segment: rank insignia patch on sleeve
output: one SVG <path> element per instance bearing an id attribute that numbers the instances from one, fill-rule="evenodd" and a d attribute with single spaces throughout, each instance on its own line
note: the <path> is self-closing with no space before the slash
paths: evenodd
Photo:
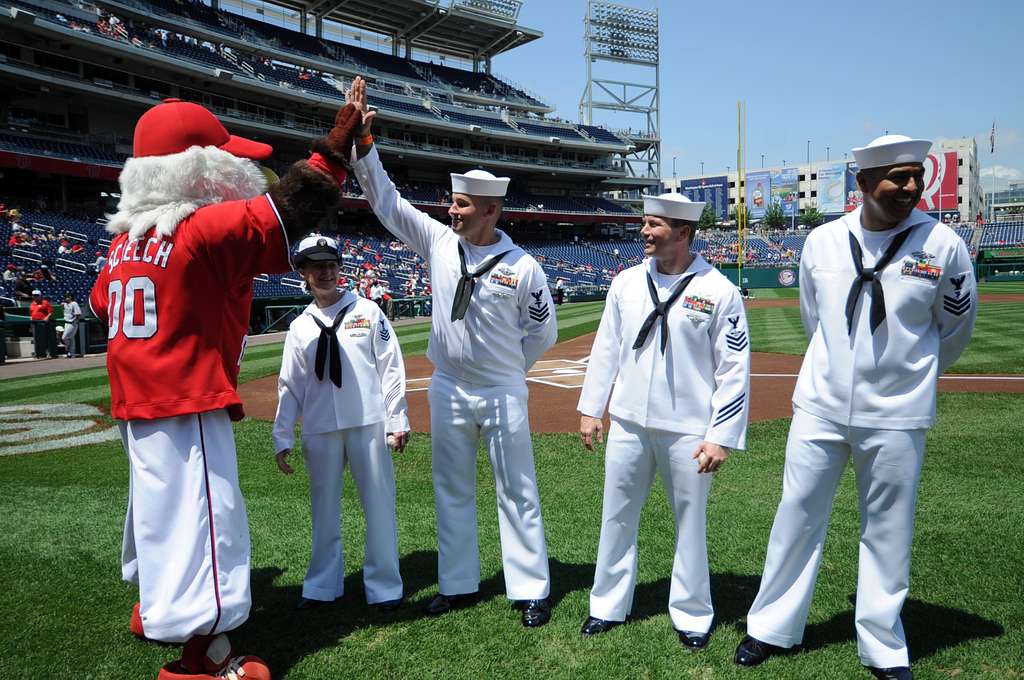
<path id="1" fill-rule="evenodd" d="M 963 287 L 967 277 L 966 273 L 948 278 L 954 289 L 953 295 L 943 295 L 943 307 L 946 312 L 956 316 L 961 316 L 967 312 L 971 306 L 971 298 L 970 294 L 964 294 Z"/>
<path id="2" fill-rule="evenodd" d="M 550 310 L 547 304 L 544 300 L 544 289 L 541 288 L 536 291 L 531 291 L 530 294 L 534 301 L 528 308 L 529 315 L 532 320 L 539 323 L 543 323 L 547 321 L 550 315 Z"/>
<path id="3" fill-rule="evenodd" d="M 745 330 L 739 328 L 738 324 L 740 320 L 740 315 L 731 315 L 726 317 L 726 319 L 732 327 L 726 334 L 726 343 L 730 350 L 737 351 L 741 351 L 747 348 L 749 344 L 748 336 Z"/>

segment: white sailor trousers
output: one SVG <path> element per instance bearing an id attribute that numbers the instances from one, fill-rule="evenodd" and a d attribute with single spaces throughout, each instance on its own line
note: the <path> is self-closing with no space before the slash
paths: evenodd
<path id="1" fill-rule="evenodd" d="M 926 430 L 883 430 L 849 427 L 795 409 L 787 444 L 782 498 L 772 527 L 760 589 L 748 615 L 747 634 L 765 642 L 786 648 L 801 643 L 819 567 L 835 492 L 847 463 L 852 460 L 857 482 L 860 517 L 860 540 L 855 622 L 860 660 L 867 666 L 890 667 L 910 665 L 900 613 L 908 591 L 911 549 L 917 488 L 923 459 Z"/>
<path id="2" fill-rule="evenodd" d="M 476 455 L 480 436 L 485 441 L 495 481 L 501 548 L 507 597 L 513 600 L 540 599 L 548 596 L 550 588 L 549 567 L 530 436 L 527 405 L 528 391 L 525 384 L 509 386 L 479 386 L 457 381 L 435 371 L 428 392 L 431 411 L 432 465 L 437 520 L 439 589 L 445 596 L 476 592 L 479 588 L 480 570 L 476 509 Z"/>
<path id="3" fill-rule="evenodd" d="M 631 611 L 637 573 L 637 538 L 640 516 L 656 472 L 660 472 L 676 523 L 675 552 L 669 598 L 669 612 L 674 627 L 681 631 L 704 633 L 710 630 L 713 618 L 706 540 L 706 508 L 713 475 L 698 473 L 698 462 L 691 457 L 702 439 L 696 436 L 644 428 L 638 424 L 613 418 L 609 430 L 605 458 L 605 477 L 601 529 L 593 588 L 590 597 L 590 615 L 604 620 L 624 621 Z"/>
<path id="4" fill-rule="evenodd" d="M 130 461 L 129 495 L 122 549 L 122 577 L 139 587 L 143 628 L 147 638 L 180 644 L 195 635 L 225 632 L 240 626 L 248 617 L 250 606 L 250 537 L 245 505 L 238 482 L 235 446 L 230 418 L 224 410 L 159 419 L 119 422 L 123 443 Z"/>
<path id="5" fill-rule="evenodd" d="M 313 537 L 311 557 L 303 587 L 303 597 L 323 601 L 332 601 L 344 594 L 344 549 L 340 527 L 344 469 L 347 463 L 354 479 L 364 512 L 366 527 L 363 578 L 366 600 L 370 604 L 397 599 L 403 596 L 403 583 L 400 575 L 397 536 L 395 475 L 391 454 L 386 442 L 385 423 L 381 421 L 370 425 L 349 428 L 322 434 L 302 435 L 303 454 L 310 482 Z"/>

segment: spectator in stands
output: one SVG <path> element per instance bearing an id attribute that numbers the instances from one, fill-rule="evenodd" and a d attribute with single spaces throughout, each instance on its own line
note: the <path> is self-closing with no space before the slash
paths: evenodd
<path id="1" fill-rule="evenodd" d="M 57 278 L 46 264 L 41 264 L 39 268 L 33 274 L 33 280 L 40 282 L 47 282 L 52 283 L 57 281 Z"/>
<path id="2" fill-rule="evenodd" d="M 15 296 L 18 301 L 27 301 L 32 299 L 33 290 L 33 286 L 23 274 L 19 274 L 15 283 Z"/>
<path id="3" fill-rule="evenodd" d="M 96 251 L 96 259 L 92 266 L 97 273 L 106 263 L 107 259 L 102 251 Z"/>
<path id="4" fill-rule="evenodd" d="M 372 283 L 369 287 L 369 299 L 376 304 L 383 310 L 384 308 L 383 300 L 384 292 L 384 288 L 379 279 L 372 282 Z"/>
<path id="5" fill-rule="evenodd" d="M 64 321 L 64 329 L 62 335 L 62 341 L 66 349 L 66 354 L 67 358 L 71 358 L 84 356 L 84 348 L 79 347 L 79 352 L 75 354 L 75 346 L 77 341 L 80 322 L 82 318 L 82 311 L 73 294 L 69 292 L 65 294 L 63 305 Z"/>
<path id="6" fill-rule="evenodd" d="M 5 269 L 3 275 L 3 281 L 6 283 L 10 283 L 16 280 L 18 276 L 17 266 L 10 262 Z"/>
<path id="7" fill-rule="evenodd" d="M 53 308 L 49 301 L 43 297 L 41 290 L 36 289 L 32 291 L 32 301 L 30 305 L 30 316 L 33 333 L 34 347 L 34 355 L 36 359 L 56 358 L 57 354 L 57 344 L 52 322 Z"/>

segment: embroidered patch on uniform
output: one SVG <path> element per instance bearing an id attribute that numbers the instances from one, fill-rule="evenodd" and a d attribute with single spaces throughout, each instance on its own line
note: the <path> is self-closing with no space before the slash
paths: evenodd
<path id="1" fill-rule="evenodd" d="M 379 335 L 382 341 L 389 342 L 391 337 L 391 334 L 384 320 L 382 318 L 379 323 L 380 326 L 379 331 Z"/>
<path id="2" fill-rule="evenodd" d="M 366 317 L 362 315 L 356 315 L 345 320 L 343 326 L 345 330 L 364 329 L 370 329 L 372 325 L 371 321 Z"/>
<path id="3" fill-rule="evenodd" d="M 919 278 L 930 281 L 937 281 L 941 278 L 942 270 L 940 266 L 931 264 L 924 260 L 918 259 L 916 260 L 905 260 L 902 266 L 901 275 L 905 277 Z M 928 255 L 919 251 L 913 255 Z"/>
<path id="4" fill-rule="evenodd" d="M 749 344 L 748 337 L 746 331 L 737 327 L 741 317 L 740 315 L 732 315 L 725 317 L 732 328 L 726 335 L 726 341 L 728 348 L 734 351 L 741 351 L 747 348 Z"/>
<path id="5" fill-rule="evenodd" d="M 706 313 L 711 314 L 715 307 L 715 303 L 709 299 L 697 296 L 685 296 L 682 304 L 683 308 Z"/>
<path id="6" fill-rule="evenodd" d="M 742 393 L 731 401 L 718 410 L 715 421 L 712 423 L 714 428 L 730 420 L 738 414 L 742 412 L 746 393 Z"/>
<path id="7" fill-rule="evenodd" d="M 536 322 L 543 323 L 547 321 L 550 315 L 550 311 L 549 307 L 544 299 L 544 288 L 541 288 L 536 291 L 531 291 L 530 295 L 535 301 L 528 306 L 528 312 L 531 319 Z"/>
<path id="8" fill-rule="evenodd" d="M 961 316 L 967 312 L 971 306 L 971 294 L 965 294 L 962 289 L 967 277 L 966 273 L 948 278 L 950 282 L 954 287 L 954 295 L 943 295 L 943 307 L 945 311 L 956 316 Z"/>
<path id="9" fill-rule="evenodd" d="M 491 274 L 489 278 L 490 283 L 514 290 L 518 287 L 519 280 L 513 268 L 506 266 L 498 266 Z"/>

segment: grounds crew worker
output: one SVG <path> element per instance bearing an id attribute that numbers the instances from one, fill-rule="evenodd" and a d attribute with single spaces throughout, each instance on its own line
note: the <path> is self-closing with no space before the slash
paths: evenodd
<path id="1" fill-rule="evenodd" d="M 365 113 L 355 144 L 354 171 L 369 203 L 383 225 L 430 264 L 433 316 L 427 356 L 435 367 L 428 394 L 431 414 L 432 464 L 439 542 L 439 592 L 426 609 L 434 616 L 474 601 L 480 581 L 476 512 L 476 450 L 481 435 L 486 442 L 495 479 L 507 596 L 522 613 L 522 623 L 531 628 L 549 621 L 549 568 L 528 422 L 526 372 L 557 339 L 557 325 L 546 277 L 539 264 L 496 227 L 509 181 L 479 170 L 452 175 L 451 227 L 415 209 L 399 195 L 382 166 L 370 133 L 374 113 L 367 111 L 365 81 L 355 79 L 348 99 Z"/>
<path id="2" fill-rule="evenodd" d="M 924 165 L 931 142 L 888 134 L 852 151 L 860 169 L 856 178 L 865 200 L 860 208 L 811 232 L 804 247 L 800 264 L 800 303 L 802 319 L 810 339 L 793 398 L 794 412 L 787 445 L 783 492 L 771 533 L 760 589 L 748 615 L 747 636 L 736 651 L 735 662 L 748 666 L 757 665 L 779 650 L 801 643 L 820 561 L 834 494 L 847 463 L 853 461 L 858 491 L 861 526 L 855 625 L 860 659 L 876 678 L 910 678 L 909 659 L 900 613 L 908 591 L 915 504 L 927 430 L 935 420 L 937 377 L 958 359 L 971 337 L 976 314 L 975 280 L 967 246 L 951 229 L 915 208 L 923 191 Z"/>
<path id="3" fill-rule="evenodd" d="M 631 611 L 637 572 L 637 534 L 640 514 L 657 470 L 661 475 L 676 521 L 676 546 L 668 609 L 681 643 L 692 650 L 706 647 L 713 619 L 706 541 L 706 509 L 712 472 L 719 470 L 733 448 L 744 448 L 749 406 L 750 349 L 745 313 L 738 289 L 691 248 L 703 205 L 675 193 L 644 199 L 644 224 L 641 230 L 646 260 L 620 273 L 613 281 L 592 350 L 579 403 L 581 436 L 588 450 L 602 437 L 602 417 L 611 392 L 611 422 L 606 453 L 602 522 L 594 584 L 590 598 L 590 614 L 581 631 L 584 635 L 600 634 L 623 622 Z"/>
<path id="4" fill-rule="evenodd" d="M 366 520 L 366 544 L 363 575 L 367 603 L 385 611 L 397 609 L 404 595 L 398 557 L 395 477 L 388 441 L 394 442 L 396 450 L 403 451 L 409 430 L 405 393 L 405 369 L 397 337 L 379 306 L 348 291 L 338 291 L 340 250 L 335 239 L 313 234 L 301 240 L 292 260 L 315 299 L 290 325 L 285 341 L 278 385 L 278 404 L 273 433 L 277 465 L 286 475 L 294 472 L 286 460 L 294 441 L 294 427 L 301 416 L 303 457 L 309 475 L 313 532 L 312 553 L 297 610 L 311 609 L 334 601 L 344 594 L 344 553 L 340 527 L 343 474 L 346 463 L 354 478 Z"/>

